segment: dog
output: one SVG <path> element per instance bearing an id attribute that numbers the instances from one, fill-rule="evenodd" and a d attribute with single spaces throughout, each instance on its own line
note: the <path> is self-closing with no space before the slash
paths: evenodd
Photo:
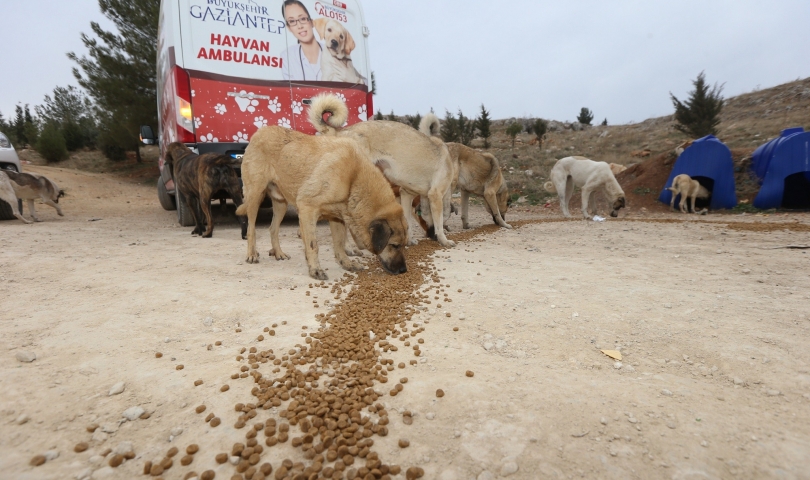
<path id="1" fill-rule="evenodd" d="M 674 178 L 670 187 L 666 188 L 672 192 L 670 205 L 671 211 L 675 210 L 674 205 L 676 197 L 680 194 L 681 198 L 679 205 L 680 209 L 682 213 L 696 213 L 695 203 L 697 198 L 704 199 L 709 198 L 710 192 L 697 181 L 692 179 L 688 174 L 680 174 Z M 687 199 L 691 197 L 692 207 L 691 212 L 689 211 Z"/>
<path id="2" fill-rule="evenodd" d="M 626 166 L 614 163 L 609 163 L 609 166 L 611 171 L 614 175 L 614 176 L 626 170 L 627 170 L 628 167 Z"/>
<path id="3" fill-rule="evenodd" d="M 399 274 L 407 271 L 404 253 L 408 232 L 405 216 L 385 178 L 368 156 L 367 151 L 350 138 L 338 138 L 334 136 L 313 136 L 276 126 L 259 128 L 250 141 L 243 158 L 242 169 L 245 203 L 237 209 L 237 213 L 248 217 L 248 238 L 247 263 L 257 263 L 255 225 L 258 209 L 267 194 L 272 198 L 273 218 L 270 228 L 272 247 L 269 254 L 279 260 L 290 258 L 281 250 L 278 232 L 289 202 L 298 209 L 300 229 L 310 276 L 324 281 L 328 277 L 320 266 L 316 238 L 316 223 L 322 216 L 329 220 L 335 256 L 344 269 L 354 271 L 361 269 L 361 265 L 350 260 L 348 255 L 361 255 L 357 251 L 345 249 L 347 228 L 358 247 L 372 251 L 388 273 Z M 348 110 L 345 104 L 333 94 L 322 94 L 313 98 L 308 113 L 310 123 L 327 122 L 339 128 L 348 119 Z M 324 121 L 324 115 L 331 115 Z"/>
<path id="4" fill-rule="evenodd" d="M 618 210 L 626 206 L 625 195 L 606 162 L 598 162 L 582 157 L 575 157 L 562 158 L 555 164 L 550 173 L 550 181 L 544 184 L 544 188 L 549 192 L 558 194 L 562 211 L 565 217 L 570 217 L 568 205 L 575 187 L 580 187 L 582 195 L 582 213 L 584 218 L 590 219 L 589 204 L 593 206 L 595 215 L 595 192 L 602 188 L 612 206 L 611 217 L 618 217 Z"/>
<path id="5" fill-rule="evenodd" d="M 408 244 L 414 246 L 417 242 L 415 232 L 417 224 L 411 205 L 415 196 L 420 195 L 424 205 L 429 205 L 430 211 L 445 212 L 449 218 L 451 188 L 458 175 L 458 165 L 452 160 L 445 144 L 439 139 L 426 136 L 409 126 L 399 122 L 380 120 L 359 123 L 344 128 L 333 122 L 324 122 L 319 118 L 310 116 L 310 123 L 323 135 L 354 139 L 364 148 L 368 156 L 390 182 L 400 187 L 400 202 L 409 226 Z M 422 216 L 428 226 L 428 235 L 445 247 L 455 246 L 455 242 L 448 240 L 444 230 L 444 219 L 443 215 L 430 216 L 426 207 L 422 207 Z"/>
<path id="6" fill-rule="evenodd" d="M 322 81 L 346 82 L 365 85 L 366 81 L 354 67 L 350 55 L 356 46 L 353 37 L 341 23 L 334 19 L 320 18 L 313 20 L 314 28 L 318 33 L 326 48 L 327 55 L 321 55 L 321 65 Z"/>
<path id="7" fill-rule="evenodd" d="M 682 143 L 675 147 L 676 148 L 672 151 L 674 152 L 676 156 L 680 156 L 683 152 L 693 144 L 694 140 L 689 140 Z"/>
<path id="8" fill-rule="evenodd" d="M 498 160 L 491 153 L 482 153 L 459 143 L 450 142 L 446 144 L 451 158 L 457 165 L 458 173 L 457 181 L 453 184 L 453 190 L 457 185 L 461 194 L 462 225 L 464 229 L 470 228 L 468 221 L 469 196 L 472 194 L 484 197 L 484 207 L 492 218 L 494 223 L 504 228 L 512 229 L 511 225 L 505 223 L 505 214 L 511 203 L 506 182 L 502 174 Z M 420 122 L 419 131 L 428 136 L 435 138 L 439 131 L 440 123 L 435 114 L 429 113 Z M 445 221 L 448 216 L 445 211 Z"/>
<path id="9" fill-rule="evenodd" d="M 237 207 L 242 204 L 242 198 L 240 181 L 235 169 L 239 165 L 239 161 L 227 155 L 212 153 L 197 155 L 185 145 L 177 141 L 168 145 L 166 160 L 172 170 L 175 187 L 183 195 L 195 221 L 195 227 L 190 234 L 199 235 L 203 238 L 211 238 L 214 227 L 210 204 L 212 197 L 220 191 L 225 191 L 233 200 Z M 246 238 L 246 221 L 244 217 L 239 217 L 242 239 Z"/>
<path id="10" fill-rule="evenodd" d="M 34 199 L 41 199 L 43 203 L 56 209 L 58 216 L 64 216 L 58 201 L 66 194 L 53 181 L 41 175 L 28 173 L 19 173 L 9 170 L 2 170 L 0 177 L 0 198 L 10 204 L 15 217 L 26 223 L 30 223 L 20 213 L 17 207 L 17 199 L 26 200 L 29 211 L 34 222 L 40 222 L 35 210 Z M 8 194 L 10 187 L 12 196 Z"/>

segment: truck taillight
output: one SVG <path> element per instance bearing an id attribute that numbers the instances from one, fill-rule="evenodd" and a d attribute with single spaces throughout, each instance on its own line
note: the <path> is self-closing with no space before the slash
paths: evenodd
<path id="1" fill-rule="evenodd" d="M 194 133 L 193 113 L 191 101 L 191 96 L 190 79 L 187 72 L 181 68 L 175 65 L 174 70 L 174 76 L 176 91 L 176 113 L 177 135 L 178 141 L 185 143 L 194 143 L 196 140 Z"/>

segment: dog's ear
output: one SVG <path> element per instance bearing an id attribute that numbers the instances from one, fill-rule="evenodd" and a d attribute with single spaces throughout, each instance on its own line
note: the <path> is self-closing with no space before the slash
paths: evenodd
<path id="1" fill-rule="evenodd" d="M 314 20 L 313 19 L 313 24 L 314 28 L 318 33 L 321 41 L 324 41 L 325 35 L 325 29 L 328 19 L 324 18 L 319 18 Z"/>
<path id="2" fill-rule="evenodd" d="M 372 249 L 373 253 L 378 254 L 384 250 L 392 233 L 392 230 L 386 220 L 380 219 L 371 222 L 369 229 L 372 241 Z"/>
<path id="3" fill-rule="evenodd" d="M 347 29 L 346 33 L 347 37 L 344 46 L 344 52 L 347 56 L 351 54 L 351 53 L 356 47 L 355 41 L 354 41 L 352 36 Z"/>
<path id="4" fill-rule="evenodd" d="M 58 192 L 57 198 L 61 198 L 66 196 L 65 190 L 64 189 L 60 189 Z"/>

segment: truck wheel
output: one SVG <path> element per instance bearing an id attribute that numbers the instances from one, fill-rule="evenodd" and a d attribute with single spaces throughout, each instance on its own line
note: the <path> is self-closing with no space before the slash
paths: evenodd
<path id="1" fill-rule="evenodd" d="M 168 194 L 165 184 L 162 179 L 163 178 L 158 178 L 157 182 L 157 186 L 158 198 L 161 205 L 166 211 L 176 210 L 177 208 L 174 197 Z"/>
<path id="2" fill-rule="evenodd" d="M 182 226 L 187 227 L 196 225 L 194 218 L 191 212 L 190 208 L 187 204 L 185 198 L 179 190 L 176 190 L 175 197 L 175 202 L 177 206 L 177 211 L 178 223 Z"/>

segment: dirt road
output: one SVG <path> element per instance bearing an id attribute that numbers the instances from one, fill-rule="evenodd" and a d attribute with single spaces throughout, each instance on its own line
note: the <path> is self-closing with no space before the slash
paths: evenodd
<path id="1" fill-rule="evenodd" d="M 372 386 L 390 419 L 387 436 L 372 436 L 380 461 L 406 469 L 418 465 L 427 479 L 648 478 L 810 478 L 810 288 L 808 250 L 770 248 L 792 244 L 810 244 L 810 218 L 806 213 L 775 218 L 708 215 L 682 223 L 683 215 L 643 217 L 631 208 L 623 220 L 527 223 L 513 230 L 487 231 L 423 260 L 443 279 L 420 290 L 441 298 L 419 305 L 412 321 L 422 342 L 418 358 L 397 337 L 387 339 L 400 350 L 384 355 L 407 366 L 390 372 L 393 382 Z M 236 473 L 232 463 L 218 464 L 214 457 L 246 439 L 233 404 L 251 402 L 254 379 L 231 379 L 244 363 L 235 359 L 246 346 L 294 352 L 305 336 L 321 327 L 314 315 L 328 313 L 337 300 L 308 277 L 295 222 L 284 222 L 281 241 L 291 260 L 279 263 L 265 256 L 258 265 L 243 264 L 245 249 L 234 217 L 219 213 L 213 239 L 198 239 L 158 205 L 154 188 L 120 182 L 115 177 L 33 166 L 68 190 L 62 218 L 44 204 L 37 209 L 44 222 L 29 226 L 17 221 L 0 223 L 0 392 L 0 478 L 29 479 L 100 478 L 140 478 L 146 461 L 160 462 L 173 445 L 182 450 L 162 478 L 178 479 L 210 469 L 226 480 Z M 284 459 L 311 464 L 288 442 L 265 449 L 261 458 L 278 472 Z M 320 227 L 321 261 L 331 279 L 341 279 L 324 227 Z M 113 469 L 107 449 L 135 455 Z M 256 421 L 279 417 L 284 408 L 257 409 Z M 189 467 L 179 463 L 189 443 L 200 446 Z M 472 207 L 474 227 L 490 223 L 480 207 Z M 558 215 L 510 214 L 510 218 L 558 220 Z M 408 379 L 401 394 L 388 395 L 401 376 Z M 270 248 L 265 228 L 258 237 L 261 252 Z M 599 351 L 604 349 L 621 351 L 620 363 Z M 50 457 L 42 466 L 28 465 L 35 455 Z M 209 412 L 222 419 L 218 427 L 204 421 Z M 413 424 L 403 423 L 403 411 L 412 411 Z M 124 382 L 123 393 L 109 395 L 117 383 Z M 89 444 L 86 452 L 73 452 L 80 441 Z M 457 232 L 461 221 L 454 216 L 449 225 Z M 399 439 L 409 439 L 410 447 L 399 448 Z M 360 469 L 365 460 L 344 471 Z"/>

